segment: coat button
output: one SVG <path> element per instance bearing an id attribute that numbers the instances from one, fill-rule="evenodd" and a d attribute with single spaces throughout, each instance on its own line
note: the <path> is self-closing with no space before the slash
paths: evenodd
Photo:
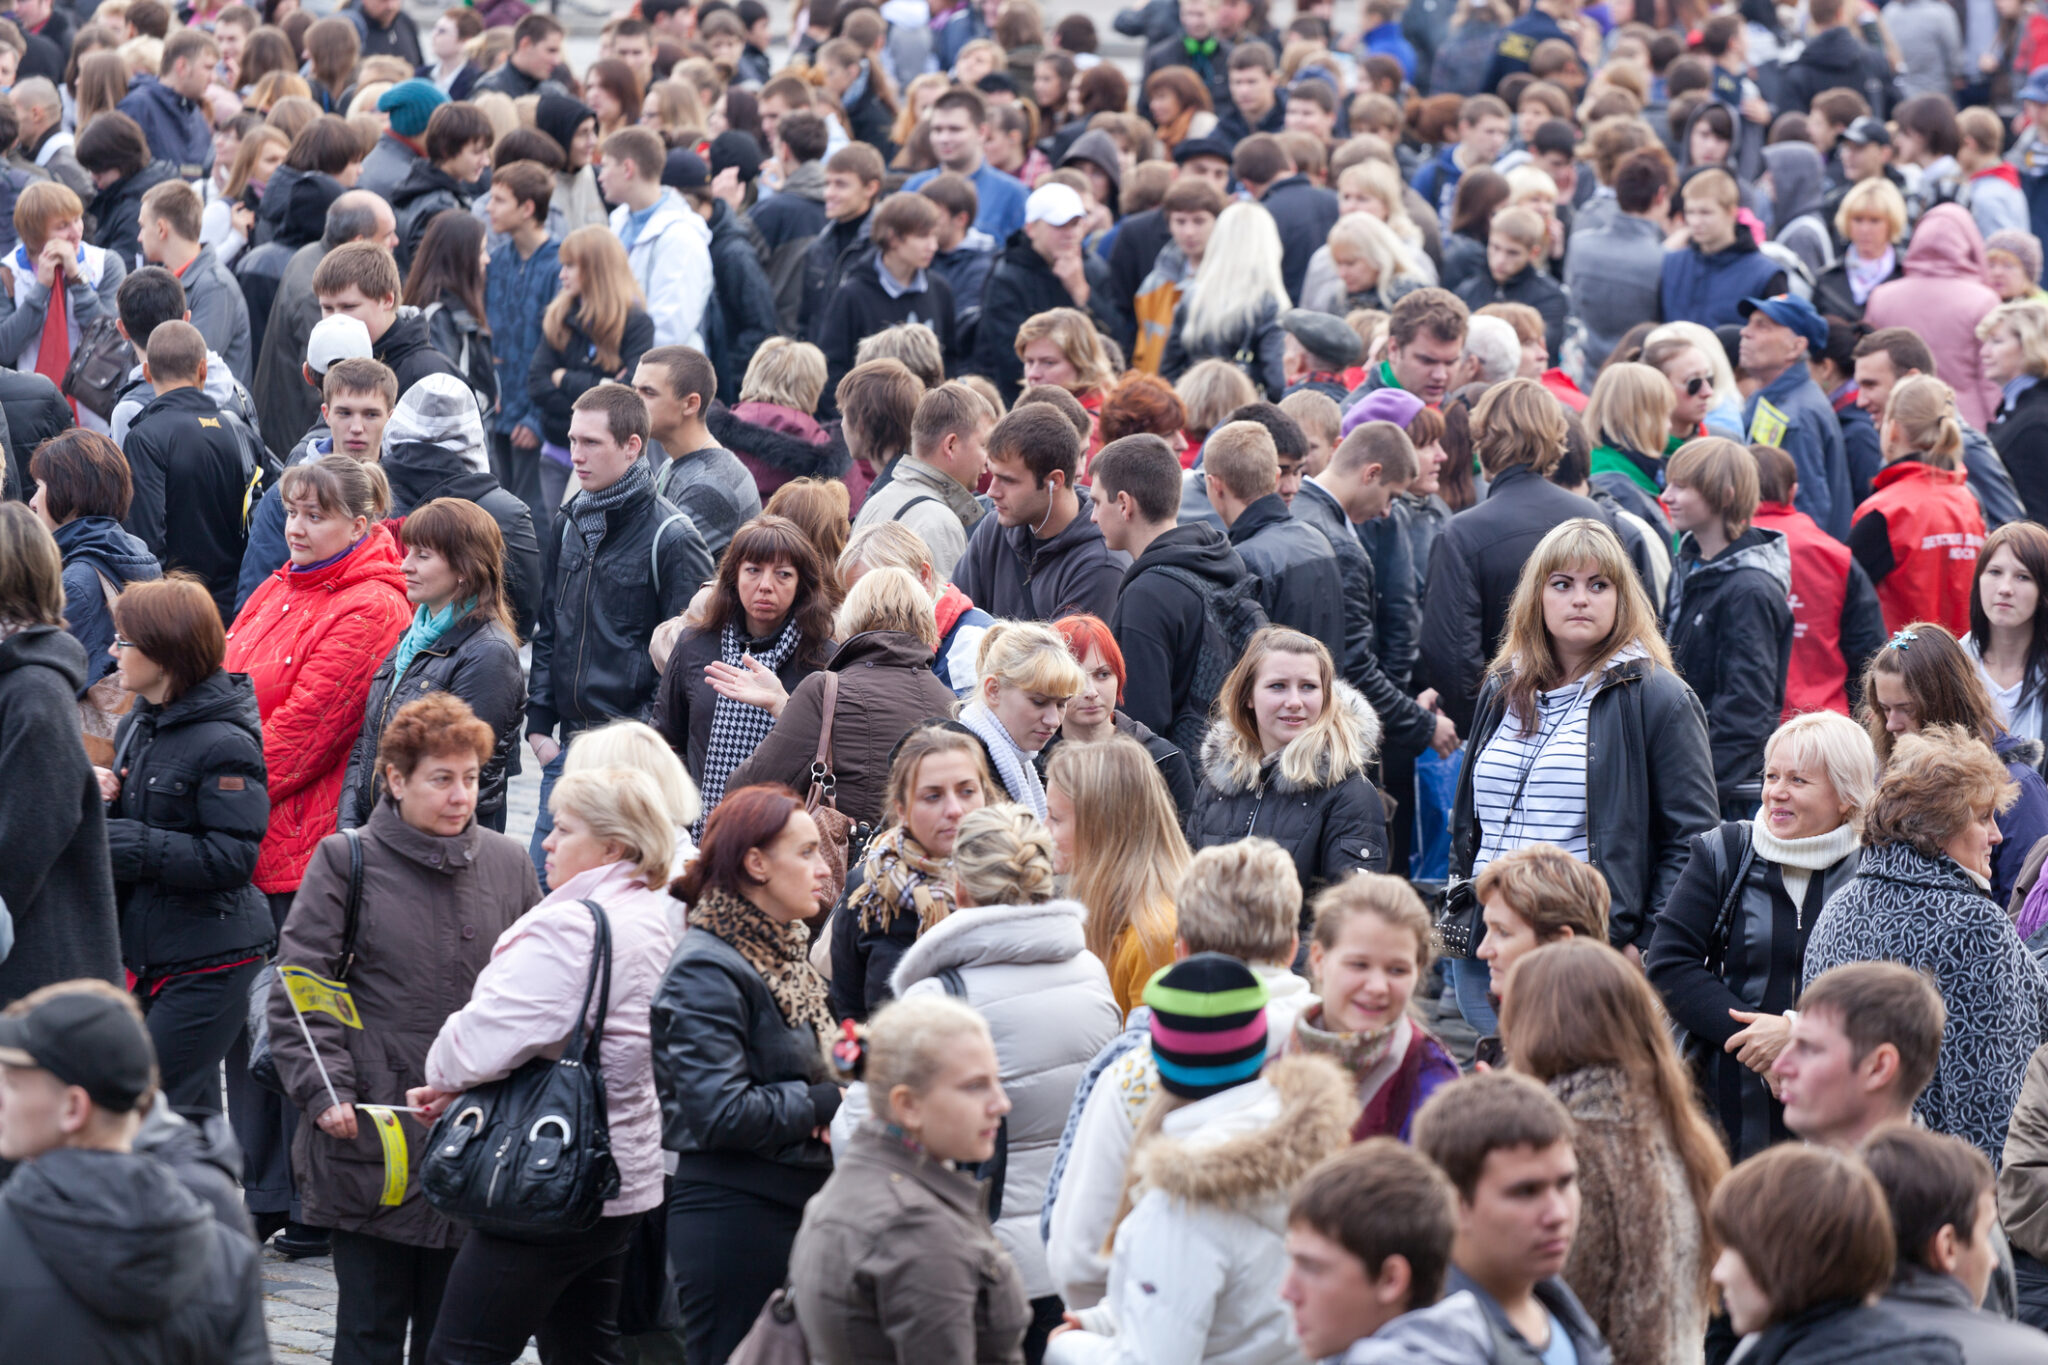
<path id="1" fill-rule="evenodd" d="M 465 925 L 462 930 L 462 938 L 465 940 L 473 940 L 476 936 L 476 928 L 472 925 Z"/>

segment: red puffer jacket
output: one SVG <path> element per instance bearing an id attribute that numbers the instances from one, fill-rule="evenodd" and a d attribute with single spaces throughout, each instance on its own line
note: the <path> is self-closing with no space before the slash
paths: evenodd
<path id="1" fill-rule="evenodd" d="M 227 637 L 226 668 L 252 677 L 258 699 L 271 805 L 270 823 L 260 849 L 253 882 L 267 894 L 295 891 L 318 842 L 336 830 L 338 805 L 348 756 L 363 722 L 368 691 L 374 673 L 409 624 L 414 610 L 406 599 L 399 551 L 389 530 L 379 524 L 343 559 L 308 572 L 293 572 L 289 563 L 265 579 L 238 615 Z"/>

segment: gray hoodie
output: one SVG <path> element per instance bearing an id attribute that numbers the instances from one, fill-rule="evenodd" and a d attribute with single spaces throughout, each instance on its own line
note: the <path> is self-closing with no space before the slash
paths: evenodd
<path id="1" fill-rule="evenodd" d="M 1332 1357 L 1325 1365 L 1491 1365 L 1493 1336 L 1484 1311 L 1473 1293 L 1460 1291 L 1426 1308 L 1417 1309 L 1395 1319 L 1370 1337 L 1359 1340 L 1341 1357 Z"/>

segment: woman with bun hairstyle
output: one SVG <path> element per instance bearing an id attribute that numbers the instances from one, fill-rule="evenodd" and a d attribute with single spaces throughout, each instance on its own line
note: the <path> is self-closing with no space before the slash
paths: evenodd
<path id="1" fill-rule="evenodd" d="M 1897 631 L 1911 621 L 1933 621 L 1959 637 L 1969 630 L 1974 566 L 1986 535 L 1982 510 L 1969 490 L 1962 463 L 1963 437 L 1953 389 L 1933 376 L 1916 375 L 1900 381 L 1892 391 L 1880 428 L 1884 465 L 1873 479 L 1871 495 L 1856 508 L 1847 544 L 1876 589 L 1887 630 Z"/>

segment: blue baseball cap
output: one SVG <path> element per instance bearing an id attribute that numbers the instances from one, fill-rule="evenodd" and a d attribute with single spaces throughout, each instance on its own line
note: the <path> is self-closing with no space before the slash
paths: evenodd
<path id="1" fill-rule="evenodd" d="M 2018 99 L 2025 102 L 2048 103 L 2048 66 L 2042 66 L 2034 69 L 2017 95 Z"/>
<path id="2" fill-rule="evenodd" d="M 1810 354 L 1818 354 L 1825 350 L 1829 334 L 1826 322 L 1809 301 L 1790 294 L 1779 294 L 1768 298 L 1746 297 L 1738 304 L 1738 313 L 1746 320 L 1759 310 L 1773 321 L 1797 333 L 1806 341 Z"/>

